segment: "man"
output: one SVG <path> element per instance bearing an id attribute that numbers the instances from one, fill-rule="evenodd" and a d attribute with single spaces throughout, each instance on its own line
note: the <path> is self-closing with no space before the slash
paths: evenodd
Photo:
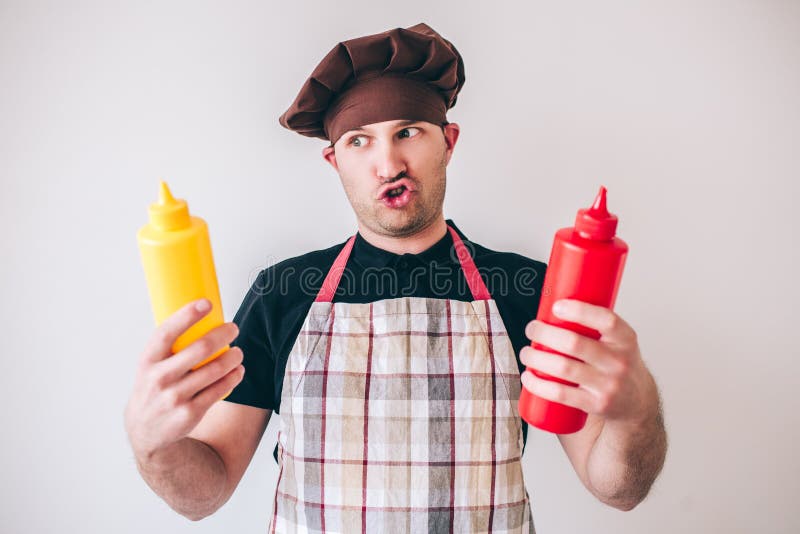
<path id="1" fill-rule="evenodd" d="M 535 320 L 545 265 L 516 254 L 493 251 L 468 240 L 442 213 L 447 167 L 459 137 L 459 127 L 445 119 L 464 81 L 463 61 L 454 46 L 424 24 L 341 42 L 323 59 L 279 122 L 297 133 L 330 141 L 322 156 L 338 173 L 358 221 L 358 233 L 343 243 L 281 262 L 261 272 L 234 319 L 173 356 L 169 350 L 175 338 L 208 311 L 206 300 L 187 305 L 159 327 L 144 352 L 133 394 L 126 410 L 126 426 L 142 477 L 174 509 L 194 521 L 215 512 L 231 496 L 251 459 L 273 411 L 282 414 L 276 454 L 280 467 L 270 527 L 273 532 L 480 531 L 534 532 L 530 500 L 522 479 L 521 458 L 526 427 L 519 418 L 516 405 L 522 385 L 541 397 L 582 409 L 590 414 L 583 430 L 558 437 L 583 484 L 602 502 L 629 511 L 645 497 L 663 464 L 666 442 L 656 384 L 641 359 L 634 330 L 616 314 L 604 308 L 567 300 L 560 316 L 595 329 L 603 335 L 598 341 Z M 526 366 L 581 385 L 572 388 L 522 372 Z M 236 338 L 233 348 L 193 373 L 191 367 Z M 531 349 L 530 339 L 582 361 Z M 224 402 L 215 401 L 233 389 Z"/>

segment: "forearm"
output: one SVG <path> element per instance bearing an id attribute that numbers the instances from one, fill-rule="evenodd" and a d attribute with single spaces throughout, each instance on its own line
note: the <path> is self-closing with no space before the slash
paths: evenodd
<path id="1" fill-rule="evenodd" d="M 220 456 L 207 443 L 187 437 L 149 455 L 136 454 L 137 468 L 146 482 L 172 509 L 195 522 L 213 513 L 223 504 L 227 481 L 226 468 Z"/>
<path id="2" fill-rule="evenodd" d="M 625 511 L 632 509 L 646 497 L 663 466 L 667 448 L 667 440 L 661 403 L 656 394 L 653 405 L 639 422 L 619 422 L 612 420 L 606 420 L 589 456 L 587 466 L 587 474 L 591 489 L 597 498 L 606 504 Z"/>

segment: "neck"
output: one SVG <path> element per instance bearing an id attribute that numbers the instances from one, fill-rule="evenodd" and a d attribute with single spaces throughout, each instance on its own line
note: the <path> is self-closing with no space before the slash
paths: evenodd
<path id="1" fill-rule="evenodd" d="M 418 254 L 426 250 L 444 237 L 447 232 L 447 225 L 444 218 L 440 217 L 427 226 L 416 233 L 411 235 L 400 237 L 395 237 L 379 234 L 370 230 L 359 222 L 359 233 L 367 242 L 376 247 L 397 254 Z"/>

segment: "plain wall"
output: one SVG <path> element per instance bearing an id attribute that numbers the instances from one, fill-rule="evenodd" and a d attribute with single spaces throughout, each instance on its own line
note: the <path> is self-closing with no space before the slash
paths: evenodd
<path id="1" fill-rule="evenodd" d="M 466 84 L 449 118 L 463 128 L 449 171 L 445 212 L 470 238 L 493 249 L 513 251 L 547 262 L 554 230 L 571 224 L 577 209 L 589 205 L 601 183 L 609 188 L 609 208 L 620 216 L 619 234 L 631 248 L 615 310 L 637 330 L 643 357 L 662 388 L 670 444 L 666 466 L 648 498 L 630 513 L 599 504 L 581 484 L 554 435 L 532 431 L 523 462 L 538 533 L 794 533 L 800 531 L 797 394 L 797 202 L 800 171 L 800 1 L 402 2 L 0 2 L 0 226 L 2 233 L 0 328 L 1 375 L 0 533 L 258 533 L 266 531 L 277 473 L 271 454 L 278 420 L 273 418 L 254 460 L 232 499 L 211 518 L 193 524 L 168 508 L 139 478 L 123 427 L 123 410 L 132 386 L 136 361 L 154 327 L 135 238 L 162 177 L 209 223 L 226 318 L 232 318 L 257 271 L 280 260 L 341 242 L 357 229 L 336 173 L 320 158 L 324 143 L 288 132 L 276 123 L 318 61 L 339 41 L 425 21 L 453 42 L 466 60 Z"/>

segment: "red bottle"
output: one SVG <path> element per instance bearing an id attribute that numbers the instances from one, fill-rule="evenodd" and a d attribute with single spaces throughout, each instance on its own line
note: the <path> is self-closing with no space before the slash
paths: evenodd
<path id="1" fill-rule="evenodd" d="M 578 210 L 574 228 L 562 228 L 556 233 L 545 277 L 537 316 L 537 320 L 574 331 L 597 340 L 601 336 L 596 330 L 559 319 L 551 311 L 553 303 L 566 297 L 613 309 L 628 250 L 627 244 L 615 236 L 618 218 L 606 210 L 606 188 L 602 186 L 591 208 Z M 583 428 L 588 414 L 582 410 L 540 398 L 523 387 L 519 401 L 520 416 L 527 422 L 540 429 L 560 434 L 573 433 Z M 533 373 L 539 377 L 573 386 L 578 385 L 531 369 Z M 534 348 L 570 357 L 533 341 Z"/>

